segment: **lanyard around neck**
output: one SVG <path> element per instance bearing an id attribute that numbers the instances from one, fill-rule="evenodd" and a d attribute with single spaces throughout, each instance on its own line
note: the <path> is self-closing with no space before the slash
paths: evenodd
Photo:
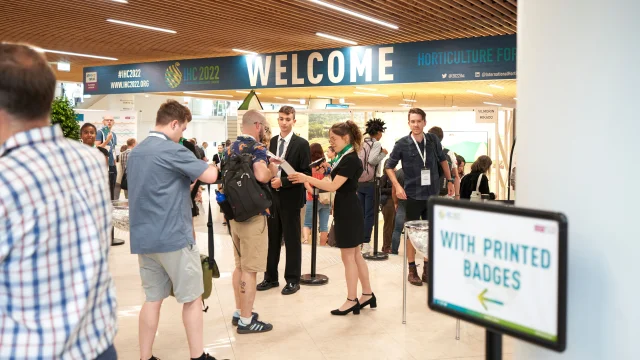
<path id="1" fill-rule="evenodd" d="M 151 136 L 166 140 L 169 140 L 169 138 L 164 134 L 156 132 L 151 132 L 150 131 L 149 136 Z"/>
<path id="2" fill-rule="evenodd" d="M 411 137 L 417 149 L 419 154 L 423 161 L 423 165 L 426 170 L 426 140 L 423 133 L 423 135 L 424 149 L 424 150 L 422 153 L 421 151 L 417 141 L 416 140 L 413 135 L 412 133 L 411 136 Z"/>

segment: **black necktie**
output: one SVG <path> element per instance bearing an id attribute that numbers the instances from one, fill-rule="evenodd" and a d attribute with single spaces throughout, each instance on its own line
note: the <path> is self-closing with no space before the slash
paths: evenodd
<path id="1" fill-rule="evenodd" d="M 282 157 L 282 155 L 284 151 L 285 144 L 285 140 L 284 138 L 280 138 L 280 145 L 278 151 L 278 157 Z"/>

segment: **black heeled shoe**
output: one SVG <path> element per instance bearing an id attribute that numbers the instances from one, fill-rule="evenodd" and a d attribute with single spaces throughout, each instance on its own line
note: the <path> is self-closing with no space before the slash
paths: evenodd
<path id="1" fill-rule="evenodd" d="M 355 300 L 349 299 L 347 297 L 347 300 L 352 302 L 356 301 L 356 304 L 350 308 L 346 310 L 342 311 L 338 309 L 330 311 L 332 315 L 335 315 L 344 316 L 353 311 L 354 315 L 358 315 L 360 312 L 360 304 L 358 299 L 356 298 Z"/>
<path id="2" fill-rule="evenodd" d="M 377 307 L 377 300 L 374 293 L 373 292 L 370 294 L 361 294 L 364 296 L 370 296 L 372 297 L 368 300 L 360 304 L 360 309 L 362 309 L 368 305 L 372 308 L 372 309 Z"/>

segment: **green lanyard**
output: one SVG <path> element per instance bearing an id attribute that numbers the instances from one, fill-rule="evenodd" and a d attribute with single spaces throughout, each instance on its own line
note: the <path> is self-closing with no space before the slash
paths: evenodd
<path id="1" fill-rule="evenodd" d="M 332 165 L 338 161 L 339 161 L 342 156 L 349 150 L 353 147 L 352 146 L 350 143 L 349 145 L 345 146 L 336 156 L 330 163 Z"/>
<path id="2" fill-rule="evenodd" d="M 183 145 L 183 142 L 188 139 L 184 138 L 181 137 L 179 141 L 179 144 Z"/>

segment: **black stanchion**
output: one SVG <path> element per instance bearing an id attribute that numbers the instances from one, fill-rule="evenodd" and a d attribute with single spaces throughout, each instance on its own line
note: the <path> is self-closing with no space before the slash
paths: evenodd
<path id="1" fill-rule="evenodd" d="M 304 285 L 310 285 L 314 286 L 323 285 L 327 284 L 329 280 L 327 276 L 320 274 L 316 274 L 317 245 L 318 221 L 318 189 L 314 187 L 313 201 L 312 230 L 312 242 L 311 246 L 312 250 L 311 257 L 311 273 L 302 275 L 301 278 L 300 283 Z"/>
<path id="2" fill-rule="evenodd" d="M 388 260 L 388 254 L 383 252 L 378 252 L 378 230 L 379 216 L 380 208 L 379 210 L 380 198 L 380 178 L 376 176 L 374 182 L 374 244 L 372 253 L 363 254 L 363 257 L 368 260 L 373 260 L 377 261 Z"/>
<path id="3" fill-rule="evenodd" d="M 485 341 L 485 360 L 502 360 L 502 335 L 498 333 L 488 330 L 486 330 Z"/>

